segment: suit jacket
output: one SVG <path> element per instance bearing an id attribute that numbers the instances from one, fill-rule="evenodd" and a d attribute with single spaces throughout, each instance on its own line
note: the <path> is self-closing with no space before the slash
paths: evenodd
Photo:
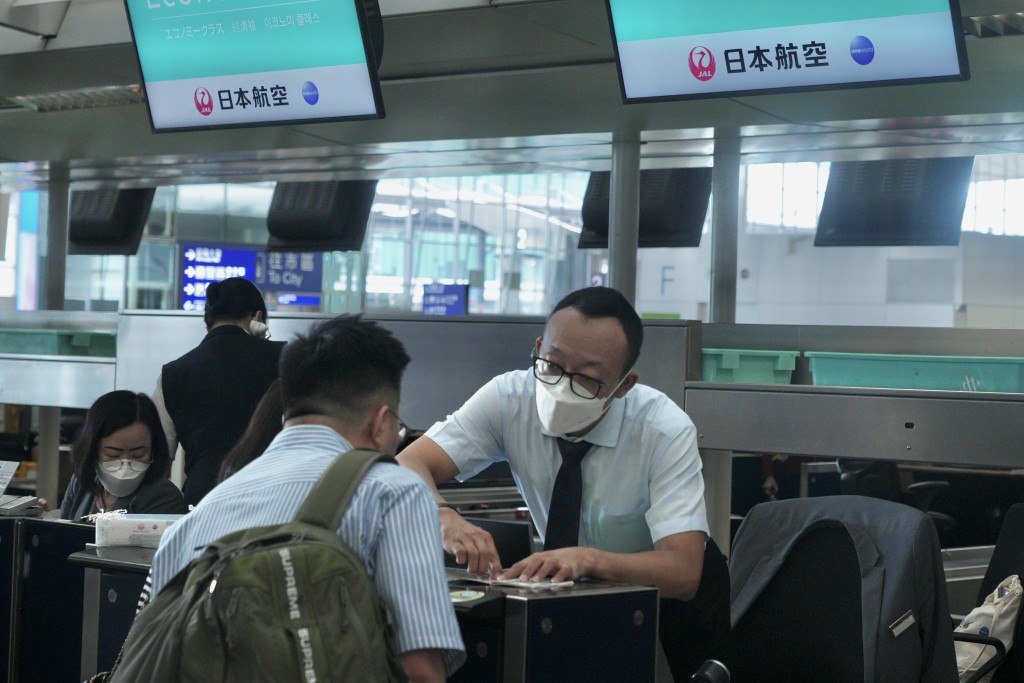
<path id="1" fill-rule="evenodd" d="M 143 483 L 133 494 L 117 499 L 113 509 L 125 509 L 130 514 L 184 514 L 188 512 L 188 508 L 180 491 L 169 479 L 161 477 L 152 481 Z M 91 514 L 94 498 L 93 494 L 83 488 L 77 477 L 72 476 L 61 504 L 61 518 L 79 522 L 84 515 Z"/>
<path id="2" fill-rule="evenodd" d="M 214 486 L 223 457 L 234 445 L 245 429 L 259 401 L 278 374 L 278 363 L 284 343 L 269 341 L 255 337 L 236 325 L 224 325 L 209 331 L 197 348 L 163 366 L 161 380 L 164 406 L 173 422 L 176 434 L 185 451 L 186 480 L 182 489 L 188 503 L 195 504 Z"/>
<path id="3" fill-rule="evenodd" d="M 956 682 L 958 678 L 940 549 L 933 522 L 926 514 L 902 504 L 858 496 L 828 496 L 766 503 L 753 507 L 736 535 L 730 570 L 732 584 L 731 619 L 734 628 L 781 566 L 796 542 L 815 525 L 840 523 L 851 535 L 860 563 L 863 647 L 865 680 L 873 682 Z M 889 627 L 910 611 L 916 623 L 898 636 Z"/>

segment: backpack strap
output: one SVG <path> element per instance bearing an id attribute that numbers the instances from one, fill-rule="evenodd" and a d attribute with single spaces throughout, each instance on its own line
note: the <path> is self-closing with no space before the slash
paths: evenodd
<path id="1" fill-rule="evenodd" d="M 294 521 L 312 524 L 334 531 L 338 526 L 359 483 L 371 466 L 377 462 L 389 462 L 397 464 L 393 457 L 377 451 L 366 449 L 353 449 L 337 457 L 316 482 L 295 516 Z"/>

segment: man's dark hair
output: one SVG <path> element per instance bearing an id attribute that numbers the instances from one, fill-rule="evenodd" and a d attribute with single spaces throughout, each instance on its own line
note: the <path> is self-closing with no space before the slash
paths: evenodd
<path id="1" fill-rule="evenodd" d="M 572 308 L 578 311 L 586 318 L 614 318 L 620 323 L 627 341 L 627 357 L 624 371 L 630 370 L 638 360 L 643 342 L 643 326 L 642 321 L 629 301 L 617 290 L 606 287 L 597 286 L 580 289 L 566 295 L 554 308 L 548 318 L 564 308 Z"/>
<path id="2" fill-rule="evenodd" d="M 343 315 L 313 325 L 308 333 L 298 335 L 283 348 L 280 361 L 280 378 L 284 419 L 313 414 L 334 415 L 346 420 L 356 420 L 372 408 L 382 396 L 386 401 L 398 398 L 403 373 L 410 360 L 402 344 L 389 331 L 370 321 L 363 321 L 359 315 Z"/>
<path id="3" fill-rule="evenodd" d="M 204 312 L 204 320 L 208 330 L 216 323 L 224 321 L 236 321 L 258 312 L 262 313 L 263 322 L 267 322 L 267 309 L 261 292 L 251 281 L 240 277 L 232 277 L 221 281 L 210 283 L 205 291 L 206 301 Z"/>

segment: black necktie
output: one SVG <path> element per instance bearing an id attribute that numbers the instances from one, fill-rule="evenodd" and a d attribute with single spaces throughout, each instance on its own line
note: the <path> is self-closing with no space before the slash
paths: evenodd
<path id="1" fill-rule="evenodd" d="M 582 461 L 593 445 L 585 441 L 571 442 L 558 437 L 558 447 L 563 460 L 554 482 L 545 536 L 544 550 L 578 546 L 580 514 L 582 495 Z"/>

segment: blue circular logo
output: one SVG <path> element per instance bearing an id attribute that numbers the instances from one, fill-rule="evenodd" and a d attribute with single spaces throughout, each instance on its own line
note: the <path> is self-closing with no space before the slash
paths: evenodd
<path id="1" fill-rule="evenodd" d="M 873 43 L 865 36 L 861 35 L 856 37 L 851 41 L 850 50 L 851 56 L 855 62 L 861 65 L 867 65 L 872 61 L 875 55 L 875 49 Z"/>
<path id="2" fill-rule="evenodd" d="M 311 81 L 307 81 L 303 84 L 302 91 L 302 95 L 305 101 L 310 105 L 315 105 L 319 99 L 319 93 L 315 84 Z"/>

